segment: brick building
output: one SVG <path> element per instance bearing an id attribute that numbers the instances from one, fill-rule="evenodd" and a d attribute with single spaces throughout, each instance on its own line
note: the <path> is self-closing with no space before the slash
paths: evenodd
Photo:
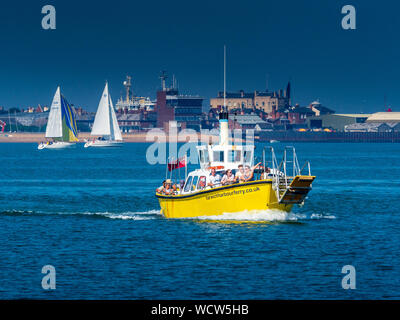
<path id="1" fill-rule="evenodd" d="M 236 93 L 228 92 L 226 94 L 226 105 L 229 111 L 233 109 L 246 109 L 261 110 L 267 113 L 271 113 L 274 109 L 278 109 L 290 105 L 291 101 L 290 100 L 291 88 L 290 81 L 287 86 L 286 90 L 279 89 L 281 90 L 271 92 L 267 91 L 256 91 L 249 93 L 247 93 L 242 90 Z M 210 104 L 211 108 L 216 109 L 220 109 L 224 104 L 224 96 L 223 92 L 219 92 L 217 97 L 210 99 Z"/>

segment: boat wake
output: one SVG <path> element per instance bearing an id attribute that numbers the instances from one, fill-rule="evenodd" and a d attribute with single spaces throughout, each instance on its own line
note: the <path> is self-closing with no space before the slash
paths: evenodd
<path id="1" fill-rule="evenodd" d="M 160 211 L 161 210 L 148 210 L 150 211 L 132 212 L 117 213 L 103 212 L 85 212 L 80 214 L 83 215 L 89 215 L 108 218 L 111 219 L 132 220 L 150 220 L 158 218 L 161 216 Z"/>
<path id="2" fill-rule="evenodd" d="M 124 212 L 120 213 L 106 212 L 45 212 L 25 210 L 26 211 L 18 210 L 13 210 L 9 211 L 4 211 L 0 213 L 1 216 L 48 216 L 52 215 L 63 216 L 90 216 L 96 218 L 120 219 L 123 220 L 148 220 L 155 219 L 161 217 L 160 210 L 154 210 L 134 212 Z"/>
<path id="3" fill-rule="evenodd" d="M 308 214 L 288 212 L 274 209 L 268 210 L 247 210 L 239 212 L 229 213 L 223 213 L 222 215 L 214 216 L 201 216 L 192 219 L 204 220 L 219 221 L 226 221 L 259 222 L 293 222 L 311 219 L 335 219 L 336 217 L 332 215 L 316 214 L 306 215 Z"/>
<path id="4" fill-rule="evenodd" d="M 230 221 L 239 222 L 300 222 L 304 220 L 336 219 L 334 215 L 315 213 L 310 214 L 287 212 L 274 209 L 269 210 L 247 210 L 239 212 L 227 213 L 223 213 L 222 215 L 208 216 L 209 215 L 190 218 L 181 218 L 185 220 L 191 220 L 212 221 L 216 222 L 221 221 L 226 222 Z M 154 210 L 131 212 L 132 211 L 124 212 L 45 212 L 25 210 L 13 210 L 0 212 L 0 216 L 24 216 L 28 217 L 57 215 L 55 216 L 80 216 L 98 218 L 126 220 L 148 220 L 159 219 L 163 217 L 159 210 Z"/>

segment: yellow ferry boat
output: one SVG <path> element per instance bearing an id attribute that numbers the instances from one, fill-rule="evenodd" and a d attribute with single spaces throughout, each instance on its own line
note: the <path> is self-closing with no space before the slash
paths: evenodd
<path id="1" fill-rule="evenodd" d="M 256 210 L 275 209 L 290 212 L 294 204 L 302 204 L 311 189 L 315 176 L 311 175 L 310 163 L 306 162 L 302 169 L 300 169 L 294 147 L 285 147 L 283 158 L 279 166 L 278 164 L 273 147 L 263 148 L 263 166 L 257 170 L 252 181 L 222 185 L 221 183 L 211 186 L 211 170 L 215 169 L 220 176 L 227 170 L 238 170 L 240 165 L 254 167 L 254 145 L 233 145 L 229 143 L 228 134 L 228 112 L 221 112 L 219 116 L 220 120 L 220 141 L 218 145 L 202 145 L 197 147 L 200 164 L 200 168 L 189 173 L 182 189 L 174 194 L 168 194 L 156 193 L 163 215 L 168 218 L 183 218 L 205 216 L 216 216 L 228 213 Z M 267 164 L 266 151 L 270 151 L 270 157 Z M 303 169 L 307 170 L 307 174 L 302 173 Z"/>
<path id="2" fill-rule="evenodd" d="M 315 176 L 311 175 L 310 163 L 308 162 L 300 169 L 294 147 L 285 147 L 283 159 L 278 166 L 274 150 L 270 145 L 269 149 L 271 157 L 269 163 L 270 167 L 267 166 L 266 157 L 267 147 L 263 151 L 263 165 L 261 170 L 251 179 L 230 179 L 230 184 L 221 182 L 215 183 L 217 181 L 211 172 L 215 170 L 218 175 L 223 175 L 225 171 L 238 171 L 240 166 L 254 169 L 254 149 L 255 145 L 234 145 L 230 143 L 228 126 L 229 114 L 226 108 L 226 50 L 224 46 L 224 107 L 219 115 L 220 135 L 218 145 L 202 145 L 197 147 L 200 168 L 187 175 L 184 185 L 179 191 L 171 193 L 172 191 L 156 193 L 161 209 L 161 213 L 168 218 L 185 218 L 205 216 L 217 216 L 222 214 L 256 210 L 275 209 L 289 212 L 295 204 L 302 204 L 311 189 Z M 302 174 L 303 169 L 308 169 L 307 174 Z"/>

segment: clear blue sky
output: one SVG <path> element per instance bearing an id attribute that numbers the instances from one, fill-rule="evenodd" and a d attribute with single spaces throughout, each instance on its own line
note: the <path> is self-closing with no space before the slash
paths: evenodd
<path id="1" fill-rule="evenodd" d="M 223 44 L 228 46 L 228 90 L 265 90 L 267 73 L 271 90 L 283 88 L 291 77 L 294 101 L 304 105 L 316 99 L 339 112 L 370 112 L 383 110 L 384 96 L 395 111 L 400 111 L 399 71 L 400 67 L 400 41 L 398 35 L 400 28 L 400 5 L 393 1 L 323 1 L 319 0 L 291 1 L 237 1 L 233 0 L 171 1 L 71 1 L 7 1 L 0 4 L 0 105 L 7 107 L 24 107 L 28 105 L 50 104 L 57 85 L 61 84 L 63 93 L 70 102 L 95 111 L 105 82 L 108 79 L 114 102 L 121 95 L 123 78 L 129 73 L 134 78 L 134 93 L 155 97 L 155 92 L 160 84 L 158 77 L 162 69 L 176 75 L 181 92 L 201 95 L 207 99 L 217 94 L 223 87 Z M 47 32 L 41 28 L 41 7 L 47 4 L 55 5 L 57 12 L 57 30 Z M 355 5 L 357 12 L 357 30 L 342 30 L 341 25 L 341 7 L 346 4 Z"/>

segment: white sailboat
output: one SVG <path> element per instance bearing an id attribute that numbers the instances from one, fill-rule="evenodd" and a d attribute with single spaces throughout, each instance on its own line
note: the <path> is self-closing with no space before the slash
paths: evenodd
<path id="1" fill-rule="evenodd" d="M 39 150 L 44 149 L 61 149 L 74 146 L 78 140 L 77 135 L 77 129 L 74 109 L 69 104 L 60 91 L 60 87 L 58 87 L 53 99 L 47 124 L 45 137 L 50 140 L 40 143 L 38 147 Z"/>
<path id="2" fill-rule="evenodd" d="M 108 89 L 108 83 L 106 83 L 96 114 L 93 126 L 91 133 L 91 136 L 97 136 L 99 137 L 86 142 L 84 146 L 85 148 L 90 147 L 115 147 L 122 146 L 123 141 L 120 129 L 117 120 L 113 105 Z"/>

